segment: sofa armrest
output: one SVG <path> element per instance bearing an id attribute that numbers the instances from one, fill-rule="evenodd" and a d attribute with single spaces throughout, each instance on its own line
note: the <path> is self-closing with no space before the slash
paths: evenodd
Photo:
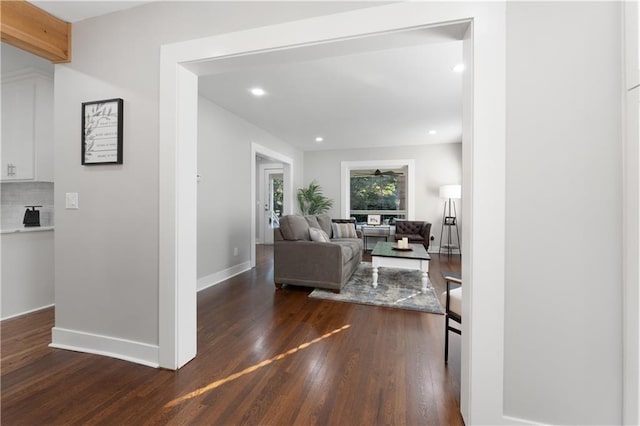
<path id="1" fill-rule="evenodd" d="M 427 222 L 425 222 L 422 230 L 422 234 L 420 234 L 424 237 L 425 241 L 428 241 L 430 236 L 431 223 Z"/>

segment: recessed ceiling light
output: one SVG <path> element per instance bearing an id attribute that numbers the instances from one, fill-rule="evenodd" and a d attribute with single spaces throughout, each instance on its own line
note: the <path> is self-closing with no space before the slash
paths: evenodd
<path id="1" fill-rule="evenodd" d="M 324 142 L 322 141 L 324 140 L 323 137 L 316 137 L 315 140 L 318 143 Z"/>
<path id="2" fill-rule="evenodd" d="M 463 63 L 459 63 L 461 64 L 458 64 L 453 67 L 453 71 L 458 73 L 464 71 L 465 67 Z"/>
<path id="3" fill-rule="evenodd" d="M 251 89 L 250 90 L 250 91 L 254 96 L 259 97 L 265 95 L 266 93 L 263 88 L 255 87 Z"/>
<path id="4" fill-rule="evenodd" d="M 430 135 L 434 135 L 438 132 L 435 130 L 429 130 L 428 134 L 429 133 Z"/>

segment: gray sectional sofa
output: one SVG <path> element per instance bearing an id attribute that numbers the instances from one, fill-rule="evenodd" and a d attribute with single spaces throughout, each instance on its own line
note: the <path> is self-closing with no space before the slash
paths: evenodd
<path id="1" fill-rule="evenodd" d="M 357 230 L 355 238 L 335 238 L 331 223 L 352 223 L 355 230 L 355 221 L 345 220 L 332 220 L 329 215 L 306 216 L 287 215 L 280 219 L 280 228 L 274 229 L 274 279 L 276 288 L 281 288 L 283 284 L 289 284 L 319 288 L 331 289 L 338 292 L 347 282 L 362 260 L 363 242 L 361 233 Z M 311 241 L 309 228 L 321 229 L 331 238 L 329 242 Z"/>

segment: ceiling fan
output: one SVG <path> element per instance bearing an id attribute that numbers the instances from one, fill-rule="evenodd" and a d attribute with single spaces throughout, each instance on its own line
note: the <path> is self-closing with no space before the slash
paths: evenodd
<path id="1" fill-rule="evenodd" d="M 381 171 L 379 168 L 374 171 L 370 170 L 359 170 L 361 171 L 356 170 L 352 171 L 352 176 L 366 177 L 369 176 L 402 176 L 405 174 L 402 172 L 397 172 L 393 170 Z"/>
<path id="2" fill-rule="evenodd" d="M 374 173 L 375 176 L 379 176 L 388 175 L 396 176 L 403 175 L 403 173 L 398 173 L 392 170 L 385 171 L 383 172 L 378 169 L 376 169 Z"/>

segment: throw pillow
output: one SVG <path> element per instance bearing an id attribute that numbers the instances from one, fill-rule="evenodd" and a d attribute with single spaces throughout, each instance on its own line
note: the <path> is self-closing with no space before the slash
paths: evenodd
<path id="1" fill-rule="evenodd" d="M 330 239 L 326 232 L 318 228 L 312 228 L 314 227 L 310 228 L 309 227 L 309 232 L 311 240 L 311 241 L 320 242 L 330 242 Z"/>
<path id="2" fill-rule="evenodd" d="M 357 238 L 355 226 L 353 223 L 332 223 L 333 235 L 334 238 Z"/>

